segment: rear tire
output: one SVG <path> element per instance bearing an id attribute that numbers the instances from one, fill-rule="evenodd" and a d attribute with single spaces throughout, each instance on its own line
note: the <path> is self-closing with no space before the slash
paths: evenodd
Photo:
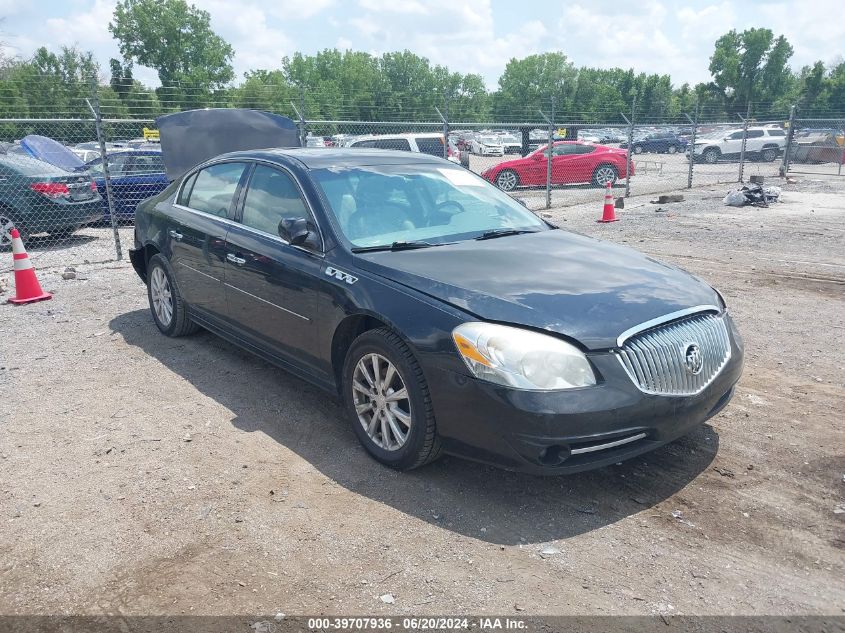
<path id="1" fill-rule="evenodd" d="M 674 154 L 676 153 L 678 148 L 674 145 L 670 145 L 667 150 L 668 153 L 670 154 Z"/>
<path id="2" fill-rule="evenodd" d="M 419 467 L 438 458 L 441 453 L 441 445 L 437 433 L 431 397 L 421 367 L 410 349 L 396 333 L 385 327 L 363 333 L 352 343 L 346 356 L 342 373 L 343 398 L 348 417 L 356 435 L 369 454 L 380 463 L 398 470 L 408 470 Z M 375 361 L 379 373 L 374 368 Z"/>
<path id="3" fill-rule="evenodd" d="M 10 251 L 12 247 L 12 239 L 10 233 L 12 228 L 18 228 L 19 232 L 24 243 L 28 240 L 28 235 L 17 223 L 15 218 L 10 212 L 5 209 L 0 207 L 0 252 Z"/>
<path id="4" fill-rule="evenodd" d="M 167 259 L 157 253 L 150 260 L 147 267 L 147 284 L 149 305 L 154 321 L 161 332 L 170 337 L 178 337 L 192 334 L 198 330 L 199 326 L 191 320 L 188 314 L 187 306 L 182 297 L 175 280 L 172 269 Z"/>
<path id="5" fill-rule="evenodd" d="M 510 169 L 504 169 L 496 176 L 496 186 L 501 190 L 507 192 L 513 191 L 519 184 L 519 177 L 517 173 Z"/>
<path id="6" fill-rule="evenodd" d="M 778 154 L 778 150 L 774 148 L 769 147 L 761 150 L 760 156 L 761 160 L 765 162 L 774 162 L 777 158 Z"/>
<path id="7" fill-rule="evenodd" d="M 607 164 L 600 164 L 594 171 L 592 179 L 593 185 L 599 187 L 606 187 L 609 181 L 611 187 L 615 184 L 618 177 L 618 171 L 615 166 Z"/>

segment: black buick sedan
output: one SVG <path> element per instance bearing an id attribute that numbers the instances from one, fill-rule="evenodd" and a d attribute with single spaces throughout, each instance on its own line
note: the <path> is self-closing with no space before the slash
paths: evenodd
<path id="1" fill-rule="evenodd" d="M 202 327 L 341 397 L 350 423 L 367 451 L 381 463 L 404 470 L 420 466 L 447 452 L 511 469 L 543 473 L 566 473 L 602 466 L 649 451 L 689 432 L 727 405 L 742 369 L 743 345 L 719 293 L 694 276 L 635 251 L 553 227 L 472 172 L 433 156 L 376 150 L 280 149 L 226 153 L 187 171 L 163 192 L 138 206 L 132 264 L 147 285 L 152 317 L 165 336 L 182 336 Z"/>

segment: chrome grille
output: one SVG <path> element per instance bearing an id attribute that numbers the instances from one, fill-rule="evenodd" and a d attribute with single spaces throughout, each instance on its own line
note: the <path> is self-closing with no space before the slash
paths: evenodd
<path id="1" fill-rule="evenodd" d="M 697 394 L 704 390 L 716 377 L 730 358 L 731 348 L 724 316 L 712 312 L 695 314 L 641 331 L 625 339 L 616 353 L 627 373 L 642 392 L 650 394 L 680 396 Z M 701 364 L 699 373 L 695 374 L 688 368 L 687 355 L 691 345 L 698 345 Z M 688 363 L 695 368 L 695 362 Z"/>

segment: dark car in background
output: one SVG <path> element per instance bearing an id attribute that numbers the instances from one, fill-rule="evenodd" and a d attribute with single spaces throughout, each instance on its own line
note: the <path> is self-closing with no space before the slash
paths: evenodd
<path id="1" fill-rule="evenodd" d="M 379 462 L 401 470 L 420 466 L 447 452 L 512 469 L 551 474 L 595 468 L 638 455 L 686 434 L 727 405 L 742 369 L 743 345 L 719 293 L 692 275 L 628 248 L 564 231 L 549 224 L 476 175 L 448 161 L 419 153 L 373 150 L 295 148 L 237 151 L 201 161 L 164 156 L 173 185 L 138 206 L 131 261 L 146 287 L 153 321 L 165 336 L 186 335 L 201 326 L 343 398 L 346 416 L 365 449 Z M 180 137 L 192 129 L 160 122 L 163 143 L 170 129 L 176 151 L 196 151 Z M 194 163 L 183 171 L 169 167 Z"/>
<path id="2" fill-rule="evenodd" d="M 107 155 L 116 219 L 126 221 L 134 219 L 135 209 L 140 202 L 163 191 L 169 183 L 166 177 L 161 150 L 128 150 L 113 152 Z M 102 198 L 103 221 L 110 221 L 110 213 L 106 194 L 105 179 L 103 173 L 102 158 L 97 158 L 86 165 L 94 177 L 94 181 Z"/>
<path id="3" fill-rule="evenodd" d="M 101 199 L 88 172 L 74 173 L 33 157 L 16 153 L 0 155 L 0 249 L 7 250 L 11 245 L 10 230 L 17 227 L 25 242 L 31 234 L 46 233 L 56 236 L 69 234 L 82 227 L 98 220 L 101 215 L 100 207 Z"/>
<path id="4" fill-rule="evenodd" d="M 672 154 L 684 151 L 688 145 L 688 141 L 672 132 L 654 132 L 632 142 L 632 152 L 636 154 L 645 153 L 668 153 Z M 620 144 L 620 149 L 627 149 L 628 145 L 627 141 Z"/>

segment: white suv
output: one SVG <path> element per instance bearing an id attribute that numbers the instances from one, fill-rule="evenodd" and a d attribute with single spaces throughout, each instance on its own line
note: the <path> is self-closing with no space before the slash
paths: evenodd
<path id="1" fill-rule="evenodd" d="M 743 129 L 731 130 L 717 136 L 697 138 L 693 147 L 687 149 L 687 155 L 692 157 L 693 161 L 713 164 L 722 159 L 739 158 L 742 147 Z M 786 141 L 786 132 L 782 129 L 771 127 L 755 127 L 747 129 L 746 156 L 750 159 L 757 159 L 769 162 L 774 162 L 785 149 Z"/>
<path id="2" fill-rule="evenodd" d="M 384 149 L 424 153 L 443 158 L 444 142 L 442 133 L 403 133 L 392 135 L 373 135 L 357 137 L 347 143 L 345 147 Z M 450 145 L 447 150 L 449 161 L 460 163 L 460 157 Z"/>

